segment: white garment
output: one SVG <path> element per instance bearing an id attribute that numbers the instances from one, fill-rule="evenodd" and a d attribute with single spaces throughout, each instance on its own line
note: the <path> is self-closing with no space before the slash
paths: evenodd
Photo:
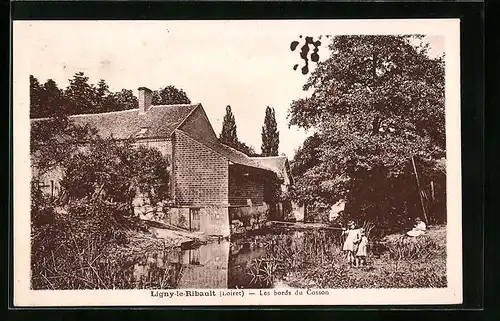
<path id="1" fill-rule="evenodd" d="M 360 244 L 359 242 L 358 249 L 356 255 L 357 256 L 367 256 L 367 246 L 368 240 L 366 236 L 362 236 L 361 239 Z"/>
<path id="2" fill-rule="evenodd" d="M 356 250 L 355 245 L 359 240 L 360 238 L 360 233 L 359 229 L 351 229 L 353 230 L 348 230 L 343 233 L 347 233 L 347 237 L 344 243 L 343 250 L 346 251 L 354 251 Z"/>
<path id="3" fill-rule="evenodd" d="M 422 221 L 415 225 L 415 226 L 411 231 L 407 232 L 407 235 L 412 237 L 419 236 L 425 234 L 426 228 L 426 224 Z"/>

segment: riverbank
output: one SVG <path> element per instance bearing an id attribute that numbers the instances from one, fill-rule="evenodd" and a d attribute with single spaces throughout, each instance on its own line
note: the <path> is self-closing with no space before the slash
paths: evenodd
<path id="1" fill-rule="evenodd" d="M 160 223 L 141 220 L 137 218 L 119 215 L 108 209 L 98 207 L 99 212 L 87 215 L 87 208 L 73 210 L 72 216 L 59 212 L 49 212 L 42 224 L 32 225 L 31 246 L 31 288 L 35 290 L 42 289 L 72 290 L 77 289 L 118 289 L 147 288 L 160 285 L 170 288 L 175 281 L 165 282 L 167 276 L 175 279 L 180 272 L 171 268 L 152 271 L 148 276 L 148 280 L 137 285 L 137 263 L 146 253 L 162 253 L 175 256 L 184 248 L 196 247 L 211 240 L 201 235 L 166 226 Z"/>
<path id="2" fill-rule="evenodd" d="M 107 254 L 118 257 L 139 255 L 144 253 L 160 251 L 165 251 L 177 248 L 183 249 L 188 248 L 194 248 L 211 241 L 213 239 L 200 232 L 191 232 L 172 226 L 167 225 L 156 221 L 142 220 L 142 224 L 146 227 L 142 230 L 130 230 L 123 232 L 126 240 L 123 244 L 114 244 L 107 248 Z"/>
<path id="3" fill-rule="evenodd" d="M 446 272 L 446 226 L 436 226 L 430 228 L 425 235 L 415 238 L 403 238 L 403 234 L 391 234 L 380 241 L 387 247 L 380 255 L 370 254 L 367 259 L 367 266 L 357 268 L 347 265 L 339 248 L 336 255 L 328 260 L 312 260 L 300 268 L 285 274 L 274 287 L 311 288 L 435 288 L 446 287 L 447 283 Z"/>

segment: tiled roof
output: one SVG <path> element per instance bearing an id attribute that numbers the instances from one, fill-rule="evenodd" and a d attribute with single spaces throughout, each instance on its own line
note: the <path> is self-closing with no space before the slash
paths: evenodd
<path id="1" fill-rule="evenodd" d="M 187 104 L 185 105 L 164 105 L 152 106 L 145 114 L 139 115 L 139 110 L 135 109 L 122 111 L 94 114 L 74 115 L 70 117 L 76 125 L 89 125 L 97 129 L 99 135 L 103 137 L 112 137 L 116 139 L 122 139 L 133 138 L 140 133 L 140 138 L 155 138 L 160 137 L 165 138 L 169 137 L 173 132 L 193 111 L 200 104 Z M 30 121 L 43 121 L 43 119 L 33 119 Z"/>
<path id="2" fill-rule="evenodd" d="M 282 177 L 281 173 L 274 168 L 264 165 L 243 153 L 231 147 L 226 145 L 219 142 L 214 142 L 206 140 L 197 139 L 192 136 L 187 132 L 183 131 L 183 132 L 193 139 L 203 144 L 212 150 L 216 152 L 226 158 L 233 163 L 241 165 L 255 168 L 267 171 L 276 174 L 279 178 L 283 178 Z"/>
<path id="3" fill-rule="evenodd" d="M 287 164 L 288 158 L 285 156 L 269 156 L 267 157 L 251 157 L 251 161 L 252 160 L 260 165 L 271 169 L 277 173 L 281 179 L 287 171 Z"/>

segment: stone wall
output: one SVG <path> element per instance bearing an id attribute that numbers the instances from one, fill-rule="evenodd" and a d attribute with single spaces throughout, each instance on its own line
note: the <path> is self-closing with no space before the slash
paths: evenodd
<path id="1" fill-rule="evenodd" d="M 229 214 L 231 225 L 230 224 L 232 234 L 236 234 L 243 233 L 246 231 L 259 229 L 263 227 L 269 220 L 268 215 L 269 205 L 265 204 L 258 206 L 229 207 Z"/>
<path id="2" fill-rule="evenodd" d="M 170 207 L 166 209 L 164 217 L 164 222 L 168 224 L 182 228 L 188 230 L 189 228 L 189 208 L 186 207 L 182 208 L 174 207 Z"/>
<path id="3" fill-rule="evenodd" d="M 230 227 L 229 214 L 228 207 L 222 206 L 211 206 L 211 207 L 200 208 L 201 231 L 208 235 L 214 235 L 219 236 L 226 237 L 230 235 Z"/>
<path id="4" fill-rule="evenodd" d="M 168 224 L 188 230 L 202 232 L 206 235 L 211 235 L 225 237 L 230 236 L 230 228 L 228 208 L 225 206 L 209 206 L 205 207 L 196 208 L 182 207 L 170 207 L 166 208 L 164 218 L 163 216 L 163 221 Z M 199 219 L 199 223 L 195 223 L 191 209 L 198 210 Z"/>

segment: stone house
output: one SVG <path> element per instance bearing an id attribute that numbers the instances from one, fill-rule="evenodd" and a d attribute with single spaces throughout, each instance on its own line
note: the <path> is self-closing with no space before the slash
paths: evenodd
<path id="1" fill-rule="evenodd" d="M 238 212 L 230 209 L 246 208 L 246 212 L 254 216 L 264 215 L 268 208 L 264 201 L 264 186 L 270 182 L 288 184 L 291 179 L 276 167 L 269 164 L 262 158 L 252 158 L 230 147 L 220 143 L 201 104 L 152 106 L 152 91 L 144 87 L 139 87 L 139 108 L 135 109 L 97 114 L 74 115 L 69 117 L 77 124 L 82 125 L 88 124 L 97 129 L 98 133 L 101 137 L 112 137 L 118 140 L 135 138 L 136 143 L 156 148 L 169 160 L 171 183 L 170 198 L 172 202 L 166 209 L 162 219 L 166 223 L 193 231 L 199 231 L 209 235 L 226 236 L 230 234 L 230 212 Z M 43 177 L 42 187 L 46 193 L 58 193 L 59 189 L 58 181 L 62 176 L 61 170 L 56 170 Z M 135 204 L 138 209 L 145 206 L 138 200 Z M 41 120 L 33 119 L 32 122 Z"/>

